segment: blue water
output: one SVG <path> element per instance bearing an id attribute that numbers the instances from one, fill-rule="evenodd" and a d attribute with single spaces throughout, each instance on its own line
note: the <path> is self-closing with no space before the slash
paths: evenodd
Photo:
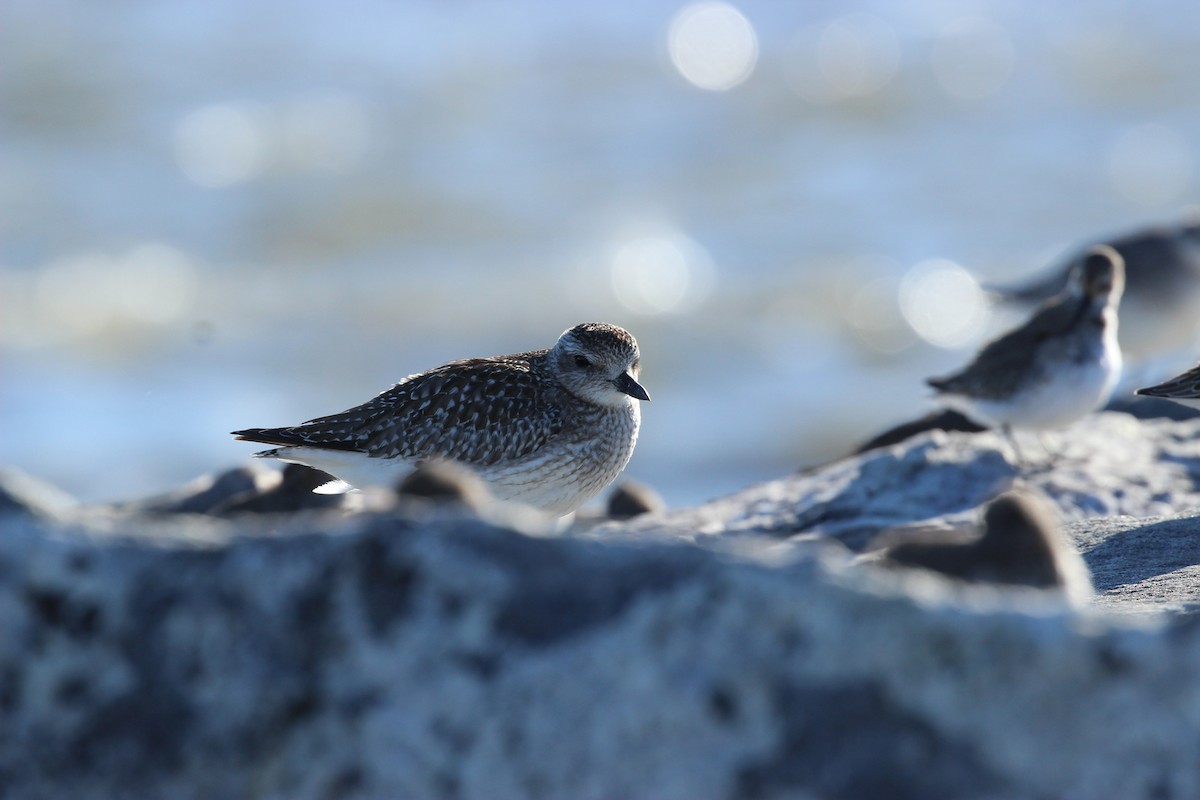
<path id="1" fill-rule="evenodd" d="M 667 35 L 683 3 L 416 2 L 58 3 L 12 0 L 0 10 L 0 463 L 41 475 L 87 501 L 137 496 L 240 461 L 253 449 L 227 437 L 237 427 L 285 424 L 352 406 L 405 375 L 455 358 L 547 347 L 564 327 L 593 318 L 627 326 L 643 346 L 643 382 L 653 396 L 628 474 L 658 487 L 672 504 L 693 503 L 837 454 L 883 427 L 929 409 L 921 378 L 958 366 L 999 319 L 946 348 L 926 342 L 900 315 L 894 290 L 916 263 L 945 258 L 988 280 L 1032 273 L 1078 241 L 1173 217 L 1196 199 L 1200 106 L 1200 7 L 1190 2 L 1055 4 L 887 2 L 734 3 L 756 35 L 758 56 L 747 79 L 726 92 L 692 86 L 673 63 Z M 620 262 L 644 252 L 683 256 Z"/>

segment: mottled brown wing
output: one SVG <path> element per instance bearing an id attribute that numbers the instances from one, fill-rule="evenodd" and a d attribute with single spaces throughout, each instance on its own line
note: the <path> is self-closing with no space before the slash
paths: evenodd
<path id="1" fill-rule="evenodd" d="M 554 384 L 532 370 L 530 358 L 518 356 L 458 361 L 406 379 L 362 405 L 340 413 L 311 420 L 289 430 L 310 446 L 357 450 L 375 457 L 398 457 L 408 459 L 443 457 L 483 466 L 529 455 L 562 428 L 561 407 L 548 396 L 554 392 Z"/>

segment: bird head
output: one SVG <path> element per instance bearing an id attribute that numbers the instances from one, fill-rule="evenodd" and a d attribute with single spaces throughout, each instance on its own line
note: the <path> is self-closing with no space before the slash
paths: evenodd
<path id="1" fill-rule="evenodd" d="M 550 360 L 559 380 L 568 391 L 584 400 L 600 405 L 616 407 L 630 402 L 630 398 L 649 401 L 649 395 L 637 381 L 640 368 L 640 353 L 635 338 L 624 329 L 603 323 L 583 323 L 564 332 L 549 353 Z"/>

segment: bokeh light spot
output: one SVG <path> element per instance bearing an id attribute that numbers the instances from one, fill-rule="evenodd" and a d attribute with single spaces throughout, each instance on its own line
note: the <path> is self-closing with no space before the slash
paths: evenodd
<path id="1" fill-rule="evenodd" d="M 1124 130 L 1112 146 L 1108 156 L 1108 173 L 1113 186 L 1124 199 L 1136 204 L 1149 207 L 1174 203 L 1181 199 L 1190 187 L 1194 176 L 1195 158 L 1191 144 L 1186 137 L 1173 128 L 1158 123 L 1147 123 Z"/>
<path id="2" fill-rule="evenodd" d="M 195 270 L 190 260 L 179 250 L 161 243 L 145 243 L 135 247 L 122 259 L 115 262 L 110 284 L 116 310 L 129 320 L 150 325 L 163 325 L 175 322 L 185 314 L 193 301 L 197 285 Z"/>
<path id="3" fill-rule="evenodd" d="M 704 299 L 711 290 L 715 272 L 710 256 L 696 243 L 685 236 L 669 234 L 645 236 L 628 240 L 617 247 L 611 262 L 611 275 L 613 290 L 619 302 L 631 311 L 647 314 L 659 314 L 680 312 L 692 308 Z"/>
<path id="4" fill-rule="evenodd" d="M 936 259 L 918 263 L 903 278 L 900 285 L 900 307 L 906 321 L 921 338 L 933 345 L 949 349 L 958 348 L 968 344 L 981 333 L 985 320 L 985 303 L 982 291 L 973 276 L 960 266 L 948 260 Z"/>
<path id="5" fill-rule="evenodd" d="M 209 188 L 224 188 L 255 178 L 264 170 L 269 160 L 269 151 L 263 114 L 253 109 L 229 105 L 215 105 L 198 109 L 185 116 L 178 126 L 175 137 L 175 152 L 178 165 L 187 178 L 198 185 Z"/>
<path id="6" fill-rule="evenodd" d="M 873 351 L 884 354 L 897 354 L 910 347 L 915 339 L 907 326 L 898 306 L 896 280 L 886 277 L 881 277 L 866 282 L 859 286 L 853 296 L 848 312 L 848 318 L 859 340 Z"/>
<path id="7" fill-rule="evenodd" d="M 758 57 L 758 42 L 752 25 L 735 7 L 722 2 L 701 2 L 686 6 L 677 13 L 670 24 L 668 35 L 668 47 L 672 63 L 684 78 L 697 87 L 713 91 L 724 91 L 739 85 L 754 71 Z"/>
<path id="8" fill-rule="evenodd" d="M 35 301 L 38 311 L 37 316 L 49 338 L 60 339 L 82 338 L 100 332 L 110 321 L 113 314 L 110 285 L 114 259 L 102 253 L 88 252 L 64 257 L 45 266 L 38 278 L 35 293 Z"/>
<path id="9" fill-rule="evenodd" d="M 980 16 L 957 19 L 946 27 L 935 42 L 931 55 L 931 65 L 936 79 L 946 92 L 961 99 L 975 101 L 982 100 L 1000 90 L 1009 81 L 1015 62 L 1015 51 L 1011 39 L 1005 30 L 992 20 Z"/>
<path id="10" fill-rule="evenodd" d="M 282 116 L 284 144 L 288 157 L 302 169 L 344 172 L 363 158 L 371 138 L 371 129 L 367 115 L 361 103 L 349 97 L 338 95 L 309 97 L 285 107 Z"/>
<path id="11" fill-rule="evenodd" d="M 179 321 L 194 304 L 198 283 L 195 267 L 188 257 L 176 249 L 165 244 L 150 242 L 137 245 L 121 257 L 90 251 L 69 256 L 47 264 L 38 277 L 34 292 L 35 318 L 43 330 L 43 341 L 82 339 L 102 334 L 111 326 L 163 326 Z"/>
<path id="12" fill-rule="evenodd" d="M 891 26 L 879 17 L 864 13 L 855 13 L 843 16 L 831 22 L 824 28 L 817 45 L 817 56 L 820 72 L 831 93 L 841 97 L 867 96 L 884 88 L 893 77 L 898 67 L 900 55 L 899 44 Z"/>

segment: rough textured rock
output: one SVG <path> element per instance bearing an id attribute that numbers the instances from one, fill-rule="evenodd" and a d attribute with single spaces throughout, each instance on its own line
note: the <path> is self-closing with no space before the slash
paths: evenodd
<path id="1" fill-rule="evenodd" d="M 1094 586 L 1099 594 L 1097 602 L 1105 608 L 1129 611 L 1192 611 L 1200 609 L 1200 512 L 1193 508 L 1175 517 L 1141 519 L 1124 517 L 1077 522 L 1068 526 L 1067 531 L 1083 554 L 1092 572 Z"/>
<path id="2" fill-rule="evenodd" d="M 317 494 L 312 491 L 331 480 L 331 476 L 306 466 L 289 464 L 281 470 L 258 461 L 250 461 L 246 465 L 215 474 L 202 476 L 179 488 L 153 497 L 112 506 L 113 512 L 123 514 L 197 514 L 224 515 L 242 513 L 280 513 L 319 509 L 337 508 L 343 506 L 343 495 Z"/>
<path id="3" fill-rule="evenodd" d="M 14 470 L 0 469 L 0 517 L 11 514 L 35 516 L 50 519 L 63 518 L 70 515 L 75 509 L 76 503 L 71 497 L 56 487 L 44 481 Z"/>
<path id="4" fill-rule="evenodd" d="M 1050 441 L 1065 457 L 1028 479 L 1055 499 L 1091 569 L 1099 598 L 1090 609 L 1074 609 L 1037 590 L 966 587 L 924 573 L 855 566 L 848 552 L 814 545 L 819 531 L 853 544 L 868 531 L 907 522 L 968 518 L 1013 476 L 991 434 L 931 434 L 805 475 L 794 476 L 703 507 L 592 529 L 587 536 L 558 537 L 526 516 L 499 510 L 487 521 L 435 506 L 217 520 L 196 515 L 87 517 L 66 523 L 27 514 L 0 515 L 0 796 L 28 798 L 863 798 L 1184 798 L 1200 796 L 1200 692 L 1197 599 L 1200 523 L 1192 512 L 1172 517 L 1169 506 L 1195 507 L 1196 427 L 1190 423 L 1143 423 L 1107 414 Z"/>
<path id="5" fill-rule="evenodd" d="M 973 513 L 984 502 L 1013 486 L 1035 487 L 1053 500 L 1068 520 L 1102 517 L 1170 515 L 1172 510 L 1200 506 L 1200 421 L 1140 420 L 1123 413 L 1102 413 L 1088 418 L 1068 430 L 1044 434 L 1047 452 L 1034 437 L 1021 434 L 1022 450 L 1033 463 L 1022 473 L 1014 464 L 1010 449 L 1001 435 L 990 431 L 974 433 L 934 431 L 825 466 L 819 470 L 764 483 L 702 506 L 630 521 L 619 529 L 608 527 L 598 529 L 598 535 L 676 536 L 690 540 L 752 536 L 785 540 L 800 534 L 819 534 L 835 538 L 852 549 L 860 549 L 881 529 L 939 518 L 954 519 Z"/>

